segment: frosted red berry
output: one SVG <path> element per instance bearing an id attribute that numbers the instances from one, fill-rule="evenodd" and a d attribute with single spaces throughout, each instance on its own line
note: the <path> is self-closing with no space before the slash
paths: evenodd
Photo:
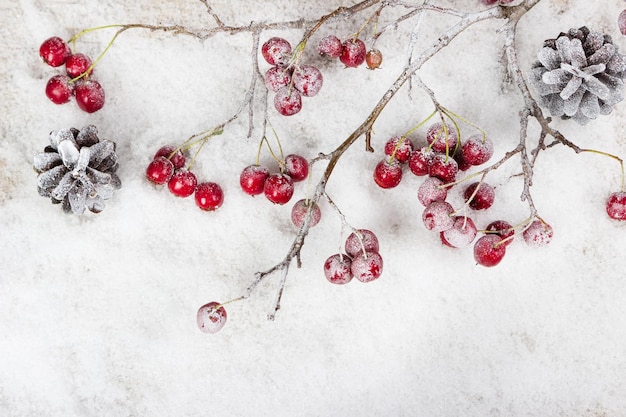
<path id="1" fill-rule="evenodd" d="M 73 83 L 70 83 L 70 77 L 63 75 L 59 74 L 54 76 L 50 78 L 46 85 L 45 92 L 46 96 L 55 104 L 63 104 L 69 102 L 71 98 L 74 93 L 74 87 Z"/>
<path id="2" fill-rule="evenodd" d="M 193 194 L 196 188 L 197 184 L 197 179 L 194 173 L 183 168 L 176 170 L 171 178 L 168 182 L 168 188 L 172 194 L 178 197 L 188 197 Z"/>
<path id="3" fill-rule="evenodd" d="M 499 236 L 503 239 L 503 244 L 508 246 L 514 239 L 515 231 L 511 224 L 503 220 L 497 220 L 490 223 L 484 230 L 489 234 L 495 234 Z"/>
<path id="4" fill-rule="evenodd" d="M 537 219 L 532 221 L 530 225 L 523 231 L 522 235 L 525 242 L 530 246 L 537 247 L 544 246 L 550 243 L 552 239 L 553 235 L 553 229 L 549 224 Z"/>
<path id="5" fill-rule="evenodd" d="M 462 145 L 461 152 L 464 161 L 473 166 L 480 165 L 488 161 L 493 154 L 494 150 L 493 142 L 489 138 L 484 136 L 481 133 L 476 135 L 473 135 L 466 139 Z"/>
<path id="6" fill-rule="evenodd" d="M 366 64 L 368 69 L 375 69 L 379 68 L 382 63 L 383 57 L 381 51 L 377 49 L 372 49 L 368 51 L 367 51 L 365 59 Z"/>
<path id="7" fill-rule="evenodd" d="M 285 173 L 291 177 L 294 182 L 298 182 L 303 180 L 307 178 L 309 171 L 309 165 L 307 160 L 303 157 L 299 155 L 294 154 L 290 154 L 285 157 L 284 164 Z"/>
<path id="8" fill-rule="evenodd" d="M 424 176 L 429 174 L 433 156 L 436 154 L 431 150 L 425 147 L 412 151 L 408 160 L 408 165 L 410 170 L 414 175 L 419 176 Z"/>
<path id="9" fill-rule="evenodd" d="M 292 198 L 294 191 L 294 187 L 293 182 L 290 176 L 285 174 L 277 173 L 269 176 L 264 183 L 264 194 L 268 200 L 275 204 L 285 204 Z"/>
<path id="10" fill-rule="evenodd" d="M 366 47 L 364 43 L 360 39 L 356 39 L 350 38 L 342 43 L 342 52 L 340 57 L 340 61 L 347 67 L 357 67 L 361 65 L 365 61 L 366 53 Z"/>
<path id="11" fill-rule="evenodd" d="M 161 156 L 168 158 L 176 169 L 184 167 L 186 162 L 186 158 L 181 150 L 175 146 L 171 145 L 166 145 L 162 147 L 155 153 L 154 158 L 157 158 Z"/>
<path id="12" fill-rule="evenodd" d="M 440 232 L 440 238 L 445 245 L 456 248 L 462 248 L 468 246 L 475 238 L 477 234 L 477 229 L 472 219 L 464 216 L 456 216 L 453 220 L 453 225 L 450 229 Z"/>
<path id="13" fill-rule="evenodd" d="M 455 181 L 458 171 L 458 165 L 456 161 L 450 156 L 440 153 L 436 153 L 430 162 L 430 166 L 429 175 L 441 179 L 445 183 L 450 183 Z"/>
<path id="14" fill-rule="evenodd" d="M 333 35 L 323 37 L 318 44 L 317 49 L 320 55 L 326 55 L 335 58 L 339 57 L 342 53 L 342 44 L 341 40 L 337 37 Z"/>
<path id="15" fill-rule="evenodd" d="M 292 223 L 298 228 L 302 227 L 305 221 L 307 213 L 310 207 L 311 213 L 311 217 L 309 227 L 313 227 L 318 224 L 321 219 L 321 210 L 319 206 L 310 199 L 302 199 L 297 201 L 294 205 L 292 209 L 291 216 Z"/>
<path id="16" fill-rule="evenodd" d="M 403 136 L 394 136 L 388 140 L 385 144 L 384 149 L 384 153 L 389 156 L 394 158 L 400 162 L 404 163 L 408 162 L 410 156 L 413 151 L 413 145 L 412 141 L 408 138 Z"/>
<path id="17" fill-rule="evenodd" d="M 606 205 L 606 211 L 608 215 L 611 219 L 618 220 L 626 220 L 626 192 L 615 192 L 610 195 L 607 200 Z"/>
<path id="18" fill-rule="evenodd" d="M 197 325 L 202 332 L 212 334 L 217 332 L 223 328 L 227 320 L 227 314 L 225 308 L 219 303 L 214 301 L 206 304 L 199 308 L 197 315 Z"/>
<path id="19" fill-rule="evenodd" d="M 342 254 L 334 254 L 325 261 L 323 268 L 326 279 L 331 283 L 341 285 L 349 283 L 353 278 L 351 270 L 351 259 L 349 256 Z"/>
<path id="20" fill-rule="evenodd" d="M 174 166 L 171 161 L 165 157 L 161 156 L 154 159 L 150 163 L 146 169 L 146 178 L 150 181 L 154 183 L 159 185 L 164 184 L 169 181 L 172 177 L 174 173 Z"/>
<path id="21" fill-rule="evenodd" d="M 281 115 L 288 116 L 295 115 L 301 110 L 302 106 L 302 102 L 301 95 L 297 89 L 293 88 L 288 87 L 290 86 L 284 86 L 279 89 L 276 93 L 274 100 L 274 105 L 277 110 Z"/>
<path id="22" fill-rule="evenodd" d="M 500 263 L 500 262 L 506 253 L 506 245 L 501 243 L 502 239 L 500 236 L 493 234 L 489 234 L 481 237 L 475 242 L 474 249 L 474 260 L 480 265 L 487 267 L 493 267 Z"/>
<path id="23" fill-rule="evenodd" d="M 492 186 L 484 182 L 475 182 L 467 186 L 464 192 L 464 199 L 473 210 L 484 210 L 489 208 L 493 205 L 495 197 L 495 191 Z"/>
<path id="24" fill-rule="evenodd" d="M 104 106 L 105 100 L 105 95 L 104 90 L 98 81 L 91 80 L 79 80 L 75 88 L 75 97 L 79 108 L 88 113 L 92 113 L 99 110 Z"/>
<path id="25" fill-rule="evenodd" d="M 448 202 L 442 201 L 434 201 L 426 207 L 422 214 L 422 220 L 427 230 L 430 230 L 438 233 L 452 228 L 454 221 L 453 217 L 451 216 L 454 211 L 453 207 Z"/>
<path id="26" fill-rule="evenodd" d="M 426 139 L 432 150 L 442 153 L 452 155 L 454 152 L 457 145 L 458 139 L 457 133 L 455 127 L 449 124 L 443 124 L 438 122 L 430 126 L 426 134 Z"/>
<path id="27" fill-rule="evenodd" d="M 281 65 L 277 65 L 272 67 L 266 71 L 265 76 L 265 84 L 268 89 L 273 92 L 277 92 L 281 87 L 290 85 L 291 79 L 291 70 L 287 69 L 287 67 Z"/>
<path id="28" fill-rule="evenodd" d="M 353 277 L 360 281 L 365 283 L 373 281 L 377 279 L 381 276 L 383 269 L 383 260 L 381 256 L 378 252 L 370 251 L 360 252 L 352 259 L 351 266 L 351 272 Z"/>
<path id="29" fill-rule="evenodd" d="M 286 64 L 289 60 L 291 56 L 292 49 L 290 43 L 283 38 L 277 37 L 273 37 L 269 39 L 262 45 L 261 50 L 262 55 L 267 62 L 272 65 L 282 64 Z"/>
<path id="30" fill-rule="evenodd" d="M 44 62 L 53 67 L 57 67 L 63 65 L 66 61 L 67 57 L 72 53 L 67 43 L 59 37 L 51 37 L 43 42 L 40 47 L 39 53 Z"/>
<path id="31" fill-rule="evenodd" d="M 320 70 L 316 67 L 312 65 L 302 65 L 294 70 L 292 77 L 294 87 L 305 97 L 311 97 L 316 95 L 321 89 L 323 85 L 323 76 Z"/>
<path id="32" fill-rule="evenodd" d="M 418 189 L 417 195 L 420 202 L 424 207 L 426 207 L 435 201 L 445 201 L 447 194 L 447 187 L 441 187 L 445 184 L 441 179 L 434 177 L 427 177 L 422 183 Z"/>
<path id="33" fill-rule="evenodd" d="M 257 195 L 263 193 L 265 181 L 270 176 L 269 171 L 266 167 L 258 165 L 250 165 L 243 169 L 240 175 L 240 186 L 245 193 L 251 195 Z"/>
<path id="34" fill-rule="evenodd" d="M 377 164 L 374 170 L 373 177 L 378 186 L 385 189 L 396 187 L 401 181 L 403 173 L 401 164 L 395 159 L 390 162 L 388 159 L 384 159 Z"/>
<path id="35" fill-rule="evenodd" d="M 367 229 L 358 229 L 357 231 L 350 234 L 345 242 L 345 250 L 348 255 L 352 257 L 356 256 L 360 252 L 366 251 L 379 252 L 379 242 L 377 236 L 371 231 Z"/>
<path id="36" fill-rule="evenodd" d="M 204 182 L 197 185 L 194 196 L 196 204 L 200 209 L 207 211 L 212 211 L 217 209 L 223 204 L 224 198 L 224 194 L 222 188 L 217 183 L 211 182 Z"/>
<path id="37" fill-rule="evenodd" d="M 67 75 L 71 77 L 71 78 L 75 78 L 87 72 L 92 63 L 91 59 L 86 55 L 82 53 L 77 53 L 75 54 L 71 54 L 67 59 L 65 63 L 66 71 Z M 86 75 L 86 77 L 90 75 L 91 71 Z"/>

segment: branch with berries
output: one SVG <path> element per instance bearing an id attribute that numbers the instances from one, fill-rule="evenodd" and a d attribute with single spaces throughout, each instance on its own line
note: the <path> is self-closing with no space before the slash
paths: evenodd
<path id="1" fill-rule="evenodd" d="M 384 268 L 376 233 L 352 226 L 326 189 L 343 154 L 363 137 L 365 152 L 373 152 L 374 126 L 386 107 L 406 85 L 410 98 L 414 89 L 419 89 L 431 100 L 432 112 L 408 131 L 398 133 L 383 144 L 384 155 L 373 171 L 374 185 L 386 189 L 398 187 L 406 170 L 424 179 L 418 190 L 418 198 L 423 207 L 422 218 L 425 228 L 438 234 L 443 245 L 458 248 L 473 246 L 475 262 L 488 268 L 499 264 L 513 240 L 519 236 L 530 245 L 548 245 L 555 231 L 540 214 L 532 195 L 534 167 L 541 153 L 561 144 L 577 153 L 590 152 L 615 160 L 621 168 L 621 189 L 611 195 L 606 203 L 607 215 L 616 220 L 626 220 L 626 198 L 623 159 L 607 152 L 579 147 L 552 126 L 552 116 L 583 124 L 611 112 L 622 96 L 626 62 L 609 36 L 584 27 L 565 31 L 541 45 L 535 63 L 519 63 L 517 55 L 517 25 L 542 0 L 479 0 L 485 7 L 475 12 L 438 6 L 428 1 L 419 4 L 398 0 L 365 0 L 349 7 L 340 7 L 316 19 L 279 22 L 255 22 L 242 26 L 229 26 L 206 0 L 200 0 L 216 24 L 210 28 L 140 24 L 110 25 L 84 30 L 66 42 L 57 37 L 46 40 L 39 50 L 43 60 L 54 67 L 66 66 L 66 73 L 53 76 L 46 87 L 46 96 L 56 104 L 68 103 L 74 97 L 79 107 L 88 112 L 98 111 L 104 104 L 104 91 L 93 77 L 95 66 L 123 32 L 133 28 L 194 37 L 202 42 L 219 33 L 250 35 L 252 73 L 245 96 L 228 119 L 177 144 L 164 145 L 154 155 L 144 174 L 156 188 L 166 186 L 177 197 L 195 196 L 196 205 L 209 212 L 222 206 L 224 194 L 218 183 L 198 181 L 192 167 L 209 141 L 225 133 L 230 125 L 247 112 L 249 138 L 258 138 L 255 161 L 241 171 L 239 185 L 246 195 L 263 195 L 272 203 L 282 205 L 291 202 L 297 182 L 317 182 L 309 196 L 294 203 L 290 218 L 298 230 L 283 259 L 265 270 L 257 272 L 243 293 L 227 302 L 211 302 L 199 308 L 197 320 L 201 330 L 211 334 L 221 329 L 226 320 L 225 304 L 248 299 L 266 278 L 278 274 L 279 282 L 268 319 L 276 318 L 291 265 L 301 266 L 301 252 L 311 228 L 320 222 L 324 203 L 341 219 L 341 237 L 348 229 L 344 247 L 327 259 L 322 268 L 329 283 L 345 285 L 354 278 L 365 283 L 379 279 Z M 476 23 L 496 19 L 502 21 L 503 47 L 507 71 L 523 99 L 523 108 L 519 109 L 519 142 L 497 161 L 488 164 L 496 145 L 479 125 L 441 104 L 435 91 L 418 76 L 423 65 Z M 270 119 L 293 116 L 301 111 L 304 103 L 323 88 L 324 75 L 320 69 L 304 61 L 305 52 L 313 49 L 322 56 L 338 59 L 349 71 L 365 66 L 372 71 L 381 68 L 384 53 L 376 47 L 376 41 L 398 25 L 411 25 L 407 64 L 374 105 L 365 119 L 334 149 L 309 159 L 286 151 Z M 520 199 L 528 205 L 528 217 L 520 221 L 495 220 L 480 230 L 472 218 L 472 211 L 490 209 L 496 193 L 488 181 L 496 170 L 518 157 L 523 183 Z M 115 29 L 112 39 L 95 60 L 72 50 L 79 39 L 93 31 Z M 422 21 L 444 15 L 456 20 L 423 49 L 417 49 Z M 315 35 L 323 34 L 329 22 L 349 19 L 358 23 L 342 37 L 326 33 L 314 47 L 309 44 Z M 295 48 L 283 37 L 264 38 L 266 31 L 301 29 L 303 34 Z M 449 191 L 461 187 L 464 203 L 456 208 L 447 199 Z M 528 126 L 532 119 L 541 127 L 536 145 L 530 145 Z M 272 172 L 259 162 L 264 151 L 278 164 L 278 172 Z M 318 178 L 313 178 L 311 165 L 325 165 Z M 255 109 L 261 109 L 261 127 L 255 127 Z M 626 17 L 619 16 L 620 31 L 626 32 Z M 260 68 L 266 64 L 270 66 L 264 73 Z M 530 70 L 527 79 L 522 68 Z"/>

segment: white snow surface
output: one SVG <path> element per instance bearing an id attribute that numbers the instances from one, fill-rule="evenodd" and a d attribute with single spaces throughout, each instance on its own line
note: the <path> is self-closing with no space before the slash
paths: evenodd
<path id="1" fill-rule="evenodd" d="M 403 87 L 377 120 L 372 140 L 376 153 L 366 153 L 362 138 L 342 156 L 326 188 L 352 226 L 376 231 L 385 268 L 380 280 L 335 287 L 324 278 L 323 264 L 344 242 L 340 218 L 323 199 L 323 217 L 304 242 L 301 268 L 290 267 L 277 319 L 268 322 L 281 276 L 271 275 L 244 301 L 228 304 L 228 323 L 218 334 L 205 334 L 196 327 L 197 308 L 210 301 L 226 301 L 242 295 L 257 273 L 283 260 L 296 233 L 290 222 L 291 205 L 279 206 L 245 195 L 238 186 L 239 172 L 256 159 L 262 115 L 258 104 L 252 139 L 247 137 L 247 112 L 206 145 L 194 168 L 201 180 L 219 182 L 225 191 L 225 204 L 215 212 L 200 211 L 191 199 L 174 198 L 165 188 L 152 186 L 144 178 L 144 169 L 160 145 L 177 143 L 227 120 L 237 110 L 249 85 L 251 70 L 251 34 L 218 35 L 202 41 L 186 36 L 136 29 L 123 32 L 94 71 L 107 93 L 104 109 L 89 115 L 72 103 L 57 107 L 44 96 L 45 81 L 60 70 L 42 64 L 37 52 L 42 40 L 55 35 L 68 39 L 82 29 L 116 23 L 181 24 L 195 29 L 216 24 L 200 0 L 103 0 L 3 0 L 0 4 L 0 26 L 4 43 L 0 51 L 0 289 L 0 417 L 256 416 L 616 416 L 626 416 L 626 224 L 609 220 L 605 212 L 605 198 L 620 187 L 620 165 L 613 159 L 556 146 L 539 155 L 531 190 L 541 216 L 554 227 L 554 238 L 548 247 L 530 248 L 518 236 L 497 268 L 483 268 L 474 263 L 471 247 L 457 250 L 442 246 L 438 235 L 425 230 L 416 194 L 421 180 L 407 170 L 400 186 L 386 191 L 375 186 L 371 175 L 388 138 L 408 131 L 432 112 L 432 104 L 423 92 Z M 269 95 L 269 118 L 287 153 L 299 153 L 311 158 L 334 149 L 362 122 L 405 65 L 413 19 L 388 30 L 376 43 L 385 56 L 380 70 L 344 69 L 338 60 L 316 56 L 316 41 L 331 33 L 344 38 L 359 29 L 368 13 L 327 23 L 311 38 L 302 62 L 317 65 L 324 74 L 324 88 L 314 97 L 304 97 L 302 112 L 287 119 L 276 114 Z M 494 141 L 496 161 L 518 143 L 521 99 L 516 87 L 503 83 L 501 22 L 487 20 L 465 31 L 419 72 L 444 106 L 483 128 Z M 96 124 L 101 138 L 116 141 L 121 183 L 101 214 L 69 215 L 37 194 L 33 157 L 47 145 L 49 131 Z M 622 52 L 626 50 L 626 39 L 619 34 L 616 20 L 625 3 L 543 0 L 519 23 L 519 61 L 526 75 L 544 40 L 582 24 L 611 35 Z M 317 18 L 350 1 L 208 1 L 227 25 Z M 626 157 L 626 103 L 619 103 L 613 112 L 583 126 L 557 119 L 553 124 L 577 145 Z M 487 177 L 497 192 L 493 208 L 471 215 L 479 229 L 497 218 L 518 224 L 528 216 L 528 206 L 518 198 L 523 187 L 518 156 Z M 426 48 L 455 17 L 430 14 L 422 22 L 418 48 Z M 77 50 L 95 57 L 107 44 L 116 29 L 90 33 L 76 43 Z M 297 183 L 292 203 L 312 192 L 324 164 L 313 166 L 314 182 Z M 263 31 L 261 41 L 277 34 L 297 45 L 303 30 Z M 479 10 L 479 1 L 432 0 L 436 4 Z M 456 208 L 463 205 L 459 187 L 447 196 Z M 267 151 L 260 160 L 277 170 Z M 530 123 L 531 138 L 536 139 L 537 125 Z M 414 134 L 423 140 L 426 126 Z"/>

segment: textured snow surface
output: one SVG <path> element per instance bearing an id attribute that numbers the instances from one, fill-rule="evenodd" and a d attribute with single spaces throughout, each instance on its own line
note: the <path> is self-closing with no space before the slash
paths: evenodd
<path id="1" fill-rule="evenodd" d="M 267 321 L 281 276 L 269 276 L 246 301 L 226 305 L 228 321 L 218 334 L 203 334 L 196 325 L 198 307 L 212 301 L 223 302 L 241 295 L 259 272 L 283 260 L 296 234 L 290 220 L 291 204 L 280 206 L 239 191 L 240 170 L 255 162 L 261 118 L 259 106 L 254 139 L 247 139 L 247 111 L 221 134 L 208 142 L 194 169 L 200 181 L 217 181 L 224 188 L 225 202 L 215 213 L 199 210 L 191 199 L 174 198 L 165 188 L 151 185 L 142 176 L 149 161 L 162 145 L 176 143 L 227 120 L 238 108 L 250 83 L 251 35 L 219 35 L 202 42 L 187 36 L 140 30 L 125 31 L 94 70 L 108 100 L 102 110 L 88 115 L 72 103 L 57 107 L 44 97 L 45 82 L 58 71 L 39 62 L 38 45 L 54 34 L 67 39 L 81 29 L 115 23 L 181 24 L 205 29 L 215 23 L 200 0 L 133 1 L 41 0 L 0 1 L 0 25 L 5 42 L 0 51 L 0 366 L 0 417 L 338 416 L 619 417 L 626 415 L 626 257 L 626 224 L 611 221 L 605 213 L 605 199 L 620 188 L 620 164 L 609 158 L 556 146 L 539 155 L 531 191 L 541 215 L 555 230 L 547 247 L 532 248 L 516 237 L 499 266 L 486 268 L 475 265 L 472 248 L 454 249 L 442 246 L 439 235 L 425 229 L 416 192 L 423 179 L 406 172 L 400 186 L 384 191 L 373 184 L 372 173 L 388 138 L 406 133 L 433 111 L 428 96 L 403 88 L 380 116 L 371 139 L 376 152 L 368 154 L 361 139 L 342 156 L 328 184 L 328 192 L 352 226 L 372 230 L 378 236 L 385 272 L 371 283 L 329 284 L 323 273 L 324 260 L 341 250 L 348 230 L 341 235 L 341 220 L 324 199 L 322 220 L 306 238 L 300 270 L 292 264 L 275 322 Z M 337 59 L 316 56 L 316 42 L 330 33 L 344 39 L 358 30 L 367 16 L 333 21 L 314 36 L 302 59 L 323 71 L 324 86 L 294 117 L 278 117 L 269 94 L 269 116 L 287 154 L 298 153 L 310 158 L 332 151 L 361 123 L 404 67 L 413 24 L 406 21 L 379 38 L 376 44 L 385 57 L 380 70 L 346 69 Z M 494 160 L 518 144 L 521 99 L 514 86 L 503 83 L 501 22 L 483 22 L 455 39 L 445 51 L 425 65 L 420 75 L 444 106 L 483 128 L 494 142 Z M 101 214 L 68 215 L 38 194 L 33 158 L 49 144 L 50 131 L 96 125 L 100 139 L 115 141 L 122 187 L 113 193 Z M 519 60 L 527 77 L 543 41 L 571 28 L 586 25 L 610 34 L 622 52 L 626 45 L 615 24 L 624 2 L 542 1 L 519 25 Z M 318 17 L 352 1 L 208 1 L 227 25 Z M 626 104 L 620 102 L 611 113 L 583 125 L 556 119 L 554 126 L 576 144 L 626 157 Z M 527 218 L 529 209 L 519 199 L 523 184 L 517 156 L 485 179 L 497 189 L 494 207 L 471 215 L 479 230 L 497 218 L 516 224 Z M 425 49 L 454 18 L 423 18 L 417 45 Z M 95 58 L 115 32 L 92 32 L 75 46 Z M 299 29 L 262 33 L 260 41 L 279 35 L 296 45 L 303 33 Z M 480 9 L 479 1 L 431 0 L 432 4 Z M 304 198 L 316 183 L 298 182 L 292 202 Z M 447 193 L 455 210 L 462 206 L 461 186 Z M 279 167 L 265 151 L 260 158 L 274 173 Z M 478 132 L 461 122 L 461 135 Z M 320 174 L 325 163 L 311 167 L 314 177 Z M 537 124 L 530 123 L 530 134 L 536 138 Z M 424 138 L 426 125 L 414 134 Z M 270 67 L 260 60 L 261 74 Z"/>

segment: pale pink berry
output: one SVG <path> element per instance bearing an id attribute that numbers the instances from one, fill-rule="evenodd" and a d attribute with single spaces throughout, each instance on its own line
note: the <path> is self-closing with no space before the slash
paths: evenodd
<path id="1" fill-rule="evenodd" d="M 536 219 L 523 231 L 523 238 L 526 243 L 530 246 L 537 247 L 548 245 L 551 241 L 553 236 L 553 231 L 552 227 L 548 224 L 540 220 Z"/>
<path id="2" fill-rule="evenodd" d="M 454 221 L 452 216 L 451 216 L 454 211 L 453 207 L 448 202 L 442 201 L 435 201 L 426 207 L 422 214 L 422 220 L 427 230 L 431 230 L 438 233 L 452 228 Z"/>
<path id="3" fill-rule="evenodd" d="M 310 65 L 303 65 L 293 71 L 293 85 L 304 97 L 311 97 L 316 95 L 322 87 L 323 83 L 323 76 L 321 72 L 317 67 Z"/>
<path id="4" fill-rule="evenodd" d="M 448 246 L 456 248 L 460 248 L 468 246 L 475 238 L 477 234 L 477 229 L 472 219 L 464 216 L 456 216 L 453 220 L 453 225 L 450 229 L 440 232 L 441 241 Z"/>
<path id="5" fill-rule="evenodd" d="M 351 270 L 353 277 L 362 282 L 366 283 L 377 279 L 381 276 L 383 268 L 383 262 L 382 258 L 378 252 L 368 251 L 364 252 L 360 252 L 352 259 L 351 266 Z"/>
<path id="6" fill-rule="evenodd" d="M 345 250 L 347 254 L 353 257 L 360 252 L 367 251 L 379 252 L 379 242 L 377 236 L 372 231 L 365 229 L 358 229 L 357 231 L 350 234 L 345 242 Z"/>
<path id="7" fill-rule="evenodd" d="M 227 319 L 227 314 L 225 308 L 219 303 L 214 301 L 206 304 L 199 308 L 197 315 L 197 325 L 202 332 L 212 334 L 217 332 L 223 328 Z"/>
<path id="8" fill-rule="evenodd" d="M 277 92 L 280 88 L 284 86 L 288 86 L 291 81 L 291 70 L 289 70 L 284 66 L 280 65 L 276 65 L 267 70 L 265 74 L 265 84 L 268 89 L 273 92 Z"/>
<path id="9" fill-rule="evenodd" d="M 320 55 L 327 55 L 334 58 L 341 56 L 342 52 L 342 44 L 341 40 L 337 37 L 333 35 L 329 35 L 321 39 L 317 47 L 318 51 Z"/>
<path id="10" fill-rule="evenodd" d="M 321 210 L 318 205 L 311 200 L 307 199 L 301 199 L 295 203 L 292 209 L 291 216 L 292 223 L 298 228 L 302 227 L 305 222 L 308 211 L 311 210 L 311 216 L 309 224 L 309 227 L 313 227 L 318 224 L 321 218 Z"/>
<path id="11" fill-rule="evenodd" d="M 420 186 L 417 193 L 418 199 L 422 205 L 426 207 L 435 201 L 445 201 L 447 194 L 447 187 L 441 187 L 445 184 L 441 179 L 434 177 L 427 177 L 424 181 Z"/>
<path id="12" fill-rule="evenodd" d="M 300 111 L 302 107 L 302 103 L 301 94 L 295 89 L 288 86 L 282 86 L 276 93 L 274 100 L 274 105 L 278 112 L 282 115 L 286 116 L 290 116 L 296 114 Z"/>
<path id="13" fill-rule="evenodd" d="M 272 37 L 263 44 L 261 50 L 262 55 L 267 62 L 272 65 L 283 64 L 287 63 L 291 55 L 292 49 L 290 43 L 286 40 L 282 38 L 278 37 Z"/>
<path id="14" fill-rule="evenodd" d="M 326 259 L 324 266 L 324 273 L 328 281 L 334 284 L 342 285 L 349 283 L 352 279 L 351 264 L 352 260 L 349 256 L 342 254 L 335 254 Z"/>

